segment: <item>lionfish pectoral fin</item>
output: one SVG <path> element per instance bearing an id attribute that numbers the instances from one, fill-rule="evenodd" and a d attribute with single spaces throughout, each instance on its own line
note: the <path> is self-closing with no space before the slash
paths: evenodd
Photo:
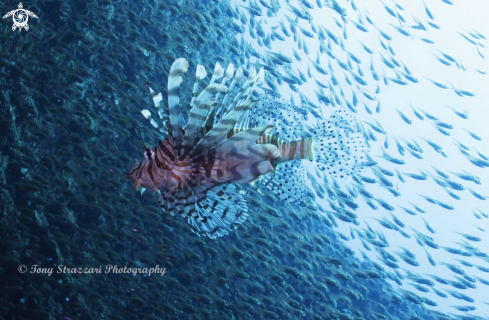
<path id="1" fill-rule="evenodd" d="M 268 172 L 273 169 L 270 159 L 276 159 L 280 155 L 276 146 L 271 144 L 256 144 L 256 140 L 271 126 L 263 126 L 240 132 L 225 141 L 212 151 L 215 159 L 211 172 L 211 176 L 215 181 L 224 182 L 247 183 L 254 181 L 259 176 Z"/>
<path id="2" fill-rule="evenodd" d="M 188 222 L 193 232 L 199 235 L 205 235 L 212 239 L 226 235 L 232 230 L 236 228 L 238 224 L 243 223 L 248 215 L 248 208 L 246 202 L 239 193 L 235 185 L 230 184 L 220 185 L 207 191 L 204 200 L 195 203 L 195 209 L 197 216 L 188 218 Z"/>

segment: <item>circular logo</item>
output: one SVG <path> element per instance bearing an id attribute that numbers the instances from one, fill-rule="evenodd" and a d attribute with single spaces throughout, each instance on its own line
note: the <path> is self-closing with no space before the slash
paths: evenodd
<path id="1" fill-rule="evenodd" d="M 28 16 L 27 12 L 23 9 L 17 9 L 13 15 L 13 21 L 15 25 L 19 28 L 22 28 L 27 24 L 28 20 Z"/>
<path id="2" fill-rule="evenodd" d="M 26 266 L 22 264 L 22 266 L 21 264 L 18 268 L 19 273 L 23 274 L 27 271 L 27 267 Z"/>
<path id="3" fill-rule="evenodd" d="M 27 23 L 28 21 L 28 17 L 30 16 L 37 19 L 38 17 L 32 12 L 28 10 L 23 9 L 23 7 L 21 3 L 19 3 L 18 9 L 10 11 L 5 15 L 2 18 L 4 19 L 9 17 L 12 16 L 13 22 L 12 29 L 14 32 L 17 28 L 20 32 L 24 28 L 27 32 L 29 29 L 29 27 Z"/>

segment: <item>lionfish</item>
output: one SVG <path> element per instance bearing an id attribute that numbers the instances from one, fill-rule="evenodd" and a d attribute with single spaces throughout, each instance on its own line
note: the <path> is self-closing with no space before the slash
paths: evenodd
<path id="1" fill-rule="evenodd" d="M 343 109 L 333 112 L 329 119 L 319 119 L 317 127 L 309 128 L 296 107 L 265 93 L 256 93 L 256 89 L 264 79 L 263 67 L 257 72 L 253 66 L 249 72 L 239 68 L 236 73 L 231 63 L 225 71 L 217 62 L 209 84 L 199 94 L 200 82 L 208 75 L 203 65 L 198 65 L 189 111 L 180 105 L 179 88 L 189 64 L 184 58 L 178 58 L 171 66 L 168 82 L 168 106 L 163 105 L 162 96 L 149 87 L 160 121 L 156 121 L 149 110 L 141 110 L 144 117 L 167 138 L 158 141 L 154 148 L 149 148 L 138 134 L 139 139 L 145 149 L 142 160 L 135 163 L 128 172 L 128 177 L 135 181 L 136 191 L 142 186 L 160 193 L 159 202 L 163 212 L 169 212 L 173 217 L 180 215 L 187 219 L 193 232 L 213 238 L 225 235 L 245 220 L 248 214 L 248 208 L 238 184 L 253 183 L 256 188 L 266 188 L 281 199 L 300 205 L 309 198 L 310 192 L 306 185 L 304 161 L 309 160 L 335 177 L 346 177 L 361 169 L 363 164 L 365 141 L 352 113 Z M 229 87 L 224 84 L 230 80 Z M 188 117 L 183 116 L 186 110 Z"/>

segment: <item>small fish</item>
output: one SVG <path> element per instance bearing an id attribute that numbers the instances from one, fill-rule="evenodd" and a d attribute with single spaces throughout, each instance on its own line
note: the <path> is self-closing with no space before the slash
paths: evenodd
<path id="1" fill-rule="evenodd" d="M 401 165 L 405 164 L 405 161 L 401 159 L 396 158 L 391 156 L 384 150 L 383 151 L 383 155 L 381 156 L 377 156 L 392 163 L 396 164 Z"/>
<path id="2" fill-rule="evenodd" d="M 403 176 L 402 177 L 402 173 L 400 172 L 396 169 L 395 168 L 397 176 L 401 182 L 405 183 L 406 182 Z"/>
<path id="3" fill-rule="evenodd" d="M 461 118 L 464 119 L 469 119 L 468 114 L 468 112 L 466 111 L 462 112 L 456 109 L 449 106 L 446 106 L 449 108 L 457 115 Z"/>
<path id="4" fill-rule="evenodd" d="M 467 181 L 471 181 L 475 183 L 480 185 L 481 183 L 480 178 L 472 174 L 471 174 L 464 170 L 461 170 L 465 172 L 464 173 L 460 173 L 450 172 L 455 175 L 459 178 Z"/>
<path id="5" fill-rule="evenodd" d="M 441 154 L 444 155 L 444 151 L 442 147 L 438 144 L 434 142 L 429 139 L 422 137 L 421 137 L 425 142 L 433 148 L 436 152 Z"/>
<path id="6" fill-rule="evenodd" d="M 425 19 L 426 22 L 432 27 L 439 30 L 441 29 L 440 26 L 439 26 L 435 23 L 432 21 Z"/>
<path id="7" fill-rule="evenodd" d="M 359 40 L 358 40 L 366 52 L 370 54 L 374 54 L 373 50 L 369 47 Z"/>
<path id="8" fill-rule="evenodd" d="M 446 136 L 451 136 L 451 133 L 448 131 L 447 131 L 444 129 L 438 126 L 434 123 L 432 123 L 435 128 L 441 133 Z"/>
<path id="9" fill-rule="evenodd" d="M 404 207 L 400 206 L 401 210 L 402 209 L 407 213 L 411 215 L 416 215 L 418 214 L 414 211 Z"/>
<path id="10" fill-rule="evenodd" d="M 417 36 L 418 35 L 413 35 L 418 38 L 424 42 L 430 44 L 434 44 L 435 42 L 433 40 Z"/>
<path id="11" fill-rule="evenodd" d="M 421 120 L 424 120 L 424 117 L 420 110 L 413 106 L 411 102 L 409 102 L 410 105 L 416 117 Z"/>
<path id="12" fill-rule="evenodd" d="M 363 122 L 369 125 L 369 126 L 377 132 L 385 135 L 386 133 L 385 129 L 381 126 L 381 125 L 377 120 L 377 124 L 374 124 L 370 122 L 366 121 Z"/>
<path id="13" fill-rule="evenodd" d="M 429 80 L 431 82 L 437 86 L 438 87 L 443 89 L 447 89 L 450 88 L 446 85 L 431 79 L 425 77 L 425 79 Z"/>
<path id="14" fill-rule="evenodd" d="M 400 220 L 391 212 L 390 211 L 391 217 L 392 215 L 393 220 L 399 227 L 404 228 L 405 226 L 405 224 Z"/>
<path id="15" fill-rule="evenodd" d="M 357 89 L 359 89 L 365 97 L 369 99 L 369 100 L 376 101 L 377 99 L 377 97 L 376 97 L 371 94 L 366 90 L 358 86 L 357 85 Z M 357 80 L 356 77 L 355 80 Z"/>
<path id="16" fill-rule="evenodd" d="M 432 266 L 436 266 L 437 264 L 436 262 L 424 247 L 423 247 L 425 251 L 426 255 L 428 259 L 428 260 Z"/>
<path id="17" fill-rule="evenodd" d="M 394 138 L 399 153 L 403 156 L 405 155 L 405 150 L 404 146 L 400 143 L 398 139 Z"/>
<path id="18" fill-rule="evenodd" d="M 399 27 L 393 24 L 389 23 L 393 28 L 394 28 L 400 33 L 405 36 L 407 36 L 412 38 L 412 36 L 410 32 L 408 30 L 401 27 Z"/>
<path id="19" fill-rule="evenodd" d="M 464 294 L 460 293 L 456 291 L 450 290 L 444 290 L 448 293 L 453 297 L 457 299 L 464 300 L 468 302 L 474 302 L 476 301 L 472 298 Z M 445 2 L 447 0 L 441 0 Z"/>
<path id="20" fill-rule="evenodd" d="M 401 229 L 397 230 L 400 231 L 398 232 L 402 234 L 400 235 L 403 235 L 405 238 L 410 239 L 411 237 L 411 235 L 403 230 Z"/>
<path id="21" fill-rule="evenodd" d="M 371 116 L 373 113 L 367 105 L 363 102 L 362 102 L 365 109 L 367 113 L 369 113 Z"/>
<path id="22" fill-rule="evenodd" d="M 426 227 L 431 233 L 436 234 L 436 230 L 423 218 L 422 218 L 424 222 Z"/>
<path id="23" fill-rule="evenodd" d="M 394 63 L 387 59 L 381 54 L 380 54 L 382 62 L 388 67 L 392 69 L 395 69 L 396 67 Z M 391 79 L 389 78 L 384 76 L 384 79 Z"/>
<path id="24" fill-rule="evenodd" d="M 482 141 L 482 138 L 476 134 L 471 131 L 467 129 L 465 129 L 470 136 L 475 139 L 479 141 Z"/>
<path id="25" fill-rule="evenodd" d="M 476 236 L 473 236 L 468 234 L 457 232 L 455 233 L 457 233 L 466 239 L 470 241 L 479 242 L 481 241 L 481 238 Z"/>
<path id="26" fill-rule="evenodd" d="M 422 181 L 427 179 L 428 177 L 425 172 L 419 171 L 422 173 L 420 174 L 404 173 L 402 174 L 405 175 L 416 180 L 418 180 Z"/>
<path id="27" fill-rule="evenodd" d="M 393 211 L 396 209 L 386 201 L 381 199 L 376 199 L 374 198 L 373 200 L 377 201 L 379 204 L 380 205 L 385 209 L 389 211 Z"/>
<path id="28" fill-rule="evenodd" d="M 436 294 L 441 297 L 443 298 L 447 298 L 448 296 L 444 293 L 434 288 L 431 289 L 436 293 L 434 294 Z"/>
<path id="29" fill-rule="evenodd" d="M 470 188 L 466 187 L 469 192 L 477 198 L 481 200 L 486 200 L 488 197 L 481 194 L 475 191 Z"/>
<path id="30" fill-rule="evenodd" d="M 381 0 L 382 3 L 386 11 L 392 16 L 396 18 L 397 16 L 397 15 L 394 9 L 389 6 L 383 1 Z"/>
<path id="31" fill-rule="evenodd" d="M 452 307 L 458 310 L 458 311 L 467 312 L 476 310 L 477 308 L 473 306 L 450 306 Z"/>
<path id="32" fill-rule="evenodd" d="M 427 27 L 418 19 L 414 16 L 413 17 L 414 19 L 417 24 L 415 25 L 411 25 L 410 27 L 414 29 L 420 30 L 427 31 Z"/>
<path id="33" fill-rule="evenodd" d="M 422 208 L 416 205 L 411 202 L 410 201 L 411 205 L 415 208 L 415 210 L 421 213 L 426 213 L 426 211 Z"/>
<path id="34" fill-rule="evenodd" d="M 351 21 L 356 28 L 363 32 L 368 32 L 369 30 L 364 24 L 355 22 L 354 20 L 349 19 L 349 21 Z M 365 48 L 366 46 L 362 44 L 364 47 Z M 368 52 L 366 48 L 365 50 Z"/>
<path id="35" fill-rule="evenodd" d="M 434 124 L 439 127 L 446 129 L 453 129 L 453 125 L 437 120 L 433 122 L 435 123 Z"/>
<path id="36" fill-rule="evenodd" d="M 449 175 L 448 175 L 442 171 L 433 166 L 432 167 L 437 174 L 446 179 L 449 179 Z"/>
<path id="37" fill-rule="evenodd" d="M 453 198 L 457 200 L 461 200 L 461 197 L 449 190 L 450 189 L 444 188 L 445 191 Z"/>
<path id="38" fill-rule="evenodd" d="M 460 32 L 456 32 L 458 33 L 465 39 L 472 44 L 476 45 L 477 47 L 477 42 L 473 40 L 469 37 L 465 35 Z"/>
<path id="39" fill-rule="evenodd" d="M 474 97 L 475 95 L 474 93 L 466 90 L 462 89 L 456 87 L 448 81 L 451 87 L 457 95 L 462 96 L 460 97 L 467 96 Z"/>
<path id="40" fill-rule="evenodd" d="M 399 115 L 404 121 L 405 122 L 410 125 L 412 124 L 412 121 L 405 115 L 399 110 L 396 107 L 395 109 L 398 113 Z"/>
<path id="41" fill-rule="evenodd" d="M 399 74 L 401 75 L 408 80 L 414 83 L 419 83 L 419 80 L 411 75 L 398 70 L 395 70 L 396 73 L 399 78 Z"/>

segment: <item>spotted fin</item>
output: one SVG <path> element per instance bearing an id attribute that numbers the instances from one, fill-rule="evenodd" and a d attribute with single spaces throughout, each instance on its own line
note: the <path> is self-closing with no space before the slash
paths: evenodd
<path id="1" fill-rule="evenodd" d="M 326 171 L 335 177 L 343 178 L 361 170 L 367 161 L 364 151 L 366 150 L 366 142 L 364 136 L 360 131 L 353 115 L 345 109 L 335 111 L 327 120 L 319 121 L 317 129 L 313 132 L 314 144 L 314 161 L 322 171 Z"/>
<path id="2" fill-rule="evenodd" d="M 286 200 L 291 203 L 300 205 L 305 203 L 311 196 L 311 193 L 306 185 L 305 174 L 305 169 L 301 160 L 294 160 L 286 163 L 282 163 L 277 166 L 274 171 L 260 177 L 258 183 L 262 184 L 266 188 L 267 188 L 279 198 L 282 200 Z"/>

